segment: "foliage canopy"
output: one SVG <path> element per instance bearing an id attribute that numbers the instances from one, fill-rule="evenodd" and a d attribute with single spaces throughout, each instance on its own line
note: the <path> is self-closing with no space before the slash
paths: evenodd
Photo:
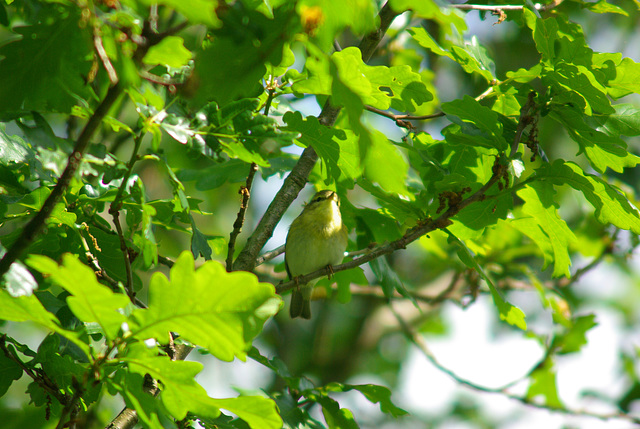
<path id="1" fill-rule="evenodd" d="M 562 0 L 537 4 L 454 4 L 425 0 L 295 0 L 107 0 L 101 1 L 7 0 L 0 3 L 0 276 L 0 411 L 9 427 L 132 427 L 139 421 L 144 427 L 267 428 L 353 428 L 385 424 L 438 426 L 459 418 L 480 428 L 502 424 L 459 400 L 445 416 L 412 416 L 399 401 L 399 375 L 413 343 L 442 372 L 475 391 L 498 393 L 523 404 L 568 414 L 640 422 L 631 409 L 640 389 L 637 351 L 624 344 L 617 355 L 625 391 L 596 394 L 611 414 L 571 407 L 557 391 L 557 362 L 567 355 L 580 355 L 599 321 L 593 297 L 580 288 L 598 264 L 623 273 L 628 281 L 605 306 L 622 318 L 621 329 L 638 329 L 637 276 L 631 256 L 639 243 L 640 217 L 635 196 L 640 128 L 640 64 L 598 38 L 631 36 L 639 16 L 637 2 Z M 338 191 L 345 223 L 351 232 L 346 262 L 305 276 L 306 280 L 334 274 L 317 287 L 320 313 L 308 326 L 286 320 L 283 297 L 296 285 L 265 246 L 288 210 L 307 183 Z M 492 299 L 497 333 L 517 334 L 536 342 L 541 356 L 522 377 L 500 388 L 485 387 L 458 376 L 428 350 L 424 336 L 448 334 L 443 307 L 481 305 Z M 196 378 L 204 367 L 237 360 L 258 364 L 271 379 L 229 398 L 214 398 Z M 354 393 L 377 407 L 375 419 L 347 404 Z M 18 396 L 25 415 L 12 411 L 7 398 Z M 114 396 L 127 408 L 117 417 L 109 403 Z M 34 341 L 26 327 L 36 325 L 41 335 Z M 184 360 L 193 348 L 198 359 Z"/>

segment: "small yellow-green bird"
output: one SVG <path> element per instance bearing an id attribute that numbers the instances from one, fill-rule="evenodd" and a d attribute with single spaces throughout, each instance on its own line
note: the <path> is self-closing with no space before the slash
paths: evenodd
<path id="1" fill-rule="evenodd" d="M 348 243 L 347 229 L 342 221 L 339 197 L 333 190 L 323 190 L 316 193 L 311 200 L 304 208 L 302 213 L 292 222 L 287 236 L 285 248 L 285 266 L 290 278 L 294 279 L 298 276 L 311 273 L 327 266 L 332 266 L 341 263 Z M 297 288 L 293 290 L 290 308 L 290 314 L 291 318 L 302 317 L 309 320 L 311 316 L 310 301 L 316 279 L 306 284 L 299 284 Z"/>

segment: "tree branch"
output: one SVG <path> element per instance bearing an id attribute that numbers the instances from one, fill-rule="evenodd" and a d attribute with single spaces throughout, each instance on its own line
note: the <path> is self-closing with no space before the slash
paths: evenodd
<path id="1" fill-rule="evenodd" d="M 233 268 L 233 257 L 236 240 L 241 231 L 245 218 L 251 193 L 251 189 L 253 180 L 258 168 L 256 163 L 251 163 L 249 173 L 247 177 L 245 185 L 240 188 L 239 192 L 242 196 L 241 204 L 235 221 L 233 225 L 233 229 L 230 235 L 228 246 L 228 250 L 226 262 L 226 269 L 230 272 Z"/>
<path id="2" fill-rule="evenodd" d="M 501 387 L 495 388 L 484 386 L 460 377 L 454 372 L 440 363 L 428 347 L 423 337 L 410 326 L 390 305 L 390 309 L 408 340 L 412 342 L 422 353 L 437 369 L 446 374 L 458 383 L 476 391 L 498 394 L 526 405 L 543 410 L 575 416 L 579 416 L 595 418 L 602 420 L 620 419 L 629 421 L 639 425 L 640 418 L 627 414 L 621 413 L 600 414 L 584 410 L 576 410 L 563 407 L 555 407 L 535 402 L 531 399 L 523 396 L 513 394 L 507 391 L 508 388 L 528 377 L 536 368 L 548 358 L 549 352 L 548 350 L 541 360 L 529 371 L 525 377 L 520 378 Z"/>
<path id="3" fill-rule="evenodd" d="M 468 4 L 450 4 L 449 6 L 456 9 L 463 10 L 469 10 L 490 11 L 495 12 L 507 10 L 523 10 L 525 7 L 525 5 L 490 5 Z M 534 8 L 539 11 L 546 11 L 554 8 L 560 5 L 564 0 L 555 0 L 548 4 L 542 4 L 538 3 L 534 4 Z"/>
<path id="4" fill-rule="evenodd" d="M 284 213 L 305 186 L 309 175 L 317 160 L 318 156 L 313 148 L 309 146 L 304 150 L 296 164 L 269 206 L 235 262 L 233 269 L 251 271 L 255 267 L 258 254 L 273 233 L 274 229 L 281 219 Z M 379 12 L 380 25 L 377 30 L 365 36 L 359 45 L 362 55 L 363 61 L 368 61 L 375 51 L 377 46 L 388 29 L 392 21 L 399 13 L 394 11 L 387 2 Z M 322 111 L 318 117 L 319 122 L 328 127 L 333 126 L 342 107 L 331 106 L 331 97 L 325 104 Z"/>
<path id="5" fill-rule="evenodd" d="M 492 176 L 481 188 L 468 197 L 450 205 L 446 211 L 436 219 L 430 218 L 418 221 L 417 225 L 409 230 L 399 239 L 371 250 L 360 257 L 348 262 L 330 267 L 326 267 L 309 274 L 301 276 L 276 286 L 276 293 L 284 293 L 299 284 L 304 284 L 313 279 L 356 267 L 384 255 L 392 253 L 400 249 L 405 249 L 408 244 L 437 229 L 445 228 L 452 223 L 451 218 L 459 213 L 462 209 L 475 202 L 486 198 L 486 193 L 490 188 L 504 177 L 508 169 L 508 163 L 503 163 L 498 156 L 494 164 Z M 535 92 L 532 91 L 529 95 L 527 103 L 522 107 L 516 135 L 511 146 L 510 159 L 514 157 L 517 152 L 524 130 L 531 122 L 531 116 L 535 109 Z"/>
<path id="6" fill-rule="evenodd" d="M 111 62 L 104 48 L 100 30 L 98 26 L 94 26 L 94 46 L 97 53 L 106 71 L 110 81 L 111 85 L 116 85 L 119 80 L 116 71 Z"/>
<path id="7" fill-rule="evenodd" d="M 412 120 L 425 120 L 432 119 L 440 117 L 445 116 L 445 112 L 439 112 L 432 114 L 426 115 L 414 116 L 406 114 L 394 114 L 368 105 L 364 108 L 371 112 L 388 118 L 394 121 L 397 126 L 405 128 L 411 128 L 411 124 L 405 121 Z"/>
<path id="8" fill-rule="evenodd" d="M 17 363 L 25 373 L 37 383 L 48 394 L 56 398 L 62 405 L 66 405 L 70 399 L 66 395 L 62 393 L 57 385 L 46 374 L 28 366 L 21 360 L 14 350 L 7 347 L 6 343 L 7 335 L 3 333 L 0 337 L 0 348 L 7 358 Z"/>
<path id="9" fill-rule="evenodd" d="M 110 277 L 106 271 L 101 267 L 98 260 L 95 256 L 91 250 L 87 241 L 83 235 L 81 231 L 77 231 L 83 248 L 85 252 L 85 256 L 87 260 L 87 264 L 91 267 L 98 277 L 102 279 L 108 283 L 114 290 L 118 288 L 118 281 Z M 92 239 L 95 240 L 95 238 L 91 236 L 88 225 L 84 222 L 82 225 Z M 94 246 L 97 247 L 97 243 L 94 241 Z M 96 250 L 100 251 L 99 249 Z"/>
<path id="10" fill-rule="evenodd" d="M 236 240 L 241 231 L 248 206 L 252 183 L 258 168 L 256 163 L 251 163 L 250 171 L 244 187 L 239 191 L 242 195 L 242 200 L 239 212 L 233 226 L 233 230 L 230 235 L 226 264 L 226 268 L 229 272 L 233 270 L 233 257 Z M 268 92 L 268 97 L 265 103 L 263 114 L 268 116 L 277 86 L 276 78 L 271 77 L 270 81 L 265 85 Z"/>
<path id="11" fill-rule="evenodd" d="M 434 230 L 444 228 L 451 224 L 450 218 L 454 216 L 464 208 L 470 204 L 483 198 L 487 190 L 500 180 L 506 170 L 505 166 L 499 165 L 493 175 L 488 182 L 472 195 L 456 204 L 452 205 L 446 212 L 436 219 L 429 219 L 420 221 L 416 227 L 410 229 L 399 239 L 382 246 L 377 247 L 360 257 L 348 262 L 330 267 L 326 267 L 309 274 L 302 276 L 298 276 L 296 280 L 300 284 L 308 283 L 310 280 L 359 266 L 384 255 L 392 253 L 400 249 L 405 249 L 407 245 Z M 276 292 L 281 293 L 285 292 L 293 288 L 297 285 L 296 281 L 292 280 L 276 286 Z"/>
<path id="12" fill-rule="evenodd" d="M 110 87 L 104 98 L 88 121 L 81 133 L 72 152 L 69 156 L 66 166 L 56 185 L 38 213 L 26 224 L 18 238 L 0 261 L 0 277 L 6 273 L 12 263 L 18 259 L 35 240 L 53 209 L 64 193 L 78 168 L 91 138 L 111 107 L 123 91 L 120 85 Z"/>
<path id="13" fill-rule="evenodd" d="M 119 217 L 123 202 L 123 196 L 137 158 L 137 155 L 143 136 L 141 132 L 134 140 L 134 147 L 129 161 L 127 165 L 127 170 L 123 178 L 117 194 L 110 206 L 109 212 L 112 216 L 120 243 L 120 247 L 123 254 L 127 281 L 125 288 L 131 301 L 135 304 L 135 292 L 133 286 L 133 276 L 129 252 L 125 239 Z"/>
<path id="14" fill-rule="evenodd" d="M 405 121 L 412 120 L 427 120 L 445 116 L 445 113 L 441 111 L 432 114 L 415 116 L 407 114 L 396 114 L 370 106 L 365 105 L 365 109 L 371 112 L 388 118 L 394 121 L 398 127 L 411 128 L 412 125 Z M 491 86 L 481 94 L 475 98 L 476 102 L 485 98 L 494 91 L 493 86 Z M 503 82 L 495 82 L 495 86 L 500 84 Z"/>

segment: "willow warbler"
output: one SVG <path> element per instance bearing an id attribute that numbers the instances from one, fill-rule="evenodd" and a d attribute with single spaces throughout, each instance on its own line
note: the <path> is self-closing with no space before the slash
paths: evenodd
<path id="1" fill-rule="evenodd" d="M 285 266 L 290 278 L 294 279 L 298 276 L 308 274 L 324 267 L 339 264 L 342 260 L 348 243 L 347 230 L 342 221 L 339 197 L 335 192 L 328 190 L 323 190 L 316 193 L 311 200 L 304 208 L 302 213 L 292 222 L 287 236 L 285 248 Z M 291 318 L 301 317 L 311 319 L 310 300 L 316 279 L 306 284 L 299 284 L 292 294 L 290 309 Z"/>

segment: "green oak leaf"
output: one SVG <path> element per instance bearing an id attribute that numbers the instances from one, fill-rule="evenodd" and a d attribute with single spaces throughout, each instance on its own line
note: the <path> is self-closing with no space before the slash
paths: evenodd
<path id="1" fill-rule="evenodd" d="M 545 267 L 552 260 L 554 264 L 553 277 L 564 275 L 569 278 L 571 262 L 569 252 L 569 246 L 577 241 L 573 232 L 559 215 L 557 211 L 558 207 L 554 199 L 555 192 L 551 183 L 533 182 L 517 192 L 518 196 L 525 201 L 521 211 L 527 216 L 515 219 L 510 223 L 531 238 L 543 251 L 545 258 Z M 541 233 L 528 233 L 531 228 L 537 228 L 541 229 Z M 552 255 L 544 251 L 550 246 L 552 250 Z M 546 243 L 539 244 L 539 240 Z"/>
<path id="2" fill-rule="evenodd" d="M 156 64 L 166 65 L 173 68 L 178 68 L 186 65 L 191 59 L 193 55 L 189 50 L 184 47 L 184 41 L 181 37 L 175 36 L 167 36 L 158 43 L 150 48 L 143 59 L 143 63 L 151 65 L 158 65 Z"/>
<path id="3" fill-rule="evenodd" d="M 21 322 L 30 321 L 59 334 L 72 342 L 76 345 L 84 352 L 87 357 L 91 356 L 89 345 L 80 339 L 80 334 L 75 332 L 64 329 L 56 316 L 45 309 L 41 302 L 36 298 L 35 294 L 13 298 L 5 289 L 0 289 L 0 319 L 10 321 Z"/>
<path id="4" fill-rule="evenodd" d="M 31 255 L 27 260 L 27 264 L 47 276 L 58 285 L 68 291 L 72 295 L 67 298 L 67 302 L 72 312 L 82 321 L 88 323 L 97 322 L 104 331 L 106 337 L 111 340 L 116 338 L 122 325 L 127 320 L 122 311 L 130 302 L 127 296 L 115 293 L 110 289 L 97 281 L 95 274 L 89 267 L 83 264 L 74 256 L 70 254 L 64 254 L 61 266 L 51 259 L 41 255 Z"/>
<path id="5" fill-rule="evenodd" d="M 80 9 L 57 5 L 55 9 L 51 6 L 43 5 L 39 23 L 35 25 L 18 26 L 13 29 L 21 37 L 3 45 L 0 49 L 0 79 L 3 83 L 0 87 L 0 111 L 40 110 L 64 112 L 70 112 L 80 97 L 86 101 L 91 98 L 92 92 L 85 79 L 91 67 L 91 58 L 93 54 L 92 37 L 89 26 L 80 26 Z"/>
<path id="6" fill-rule="evenodd" d="M 236 398 L 214 399 L 212 402 L 216 407 L 227 410 L 233 413 L 249 424 L 250 427 L 256 429 L 278 429 L 282 428 L 282 419 L 279 414 L 276 405 L 273 400 L 257 396 L 241 396 Z"/>
<path id="7" fill-rule="evenodd" d="M 361 393 L 372 403 L 381 405 L 380 406 L 381 411 L 394 417 L 400 417 L 409 413 L 393 404 L 391 400 L 391 390 L 384 386 L 369 384 L 356 385 L 333 382 L 325 386 L 325 390 L 333 392 L 345 392 L 353 390 L 359 391 Z"/>
<path id="8" fill-rule="evenodd" d="M 625 10 L 618 6 L 607 2 L 606 0 L 599 0 L 594 3 L 588 2 L 583 3 L 583 7 L 585 7 L 591 11 L 595 13 L 612 13 L 619 14 L 625 16 L 630 16 Z"/>
<path id="9" fill-rule="evenodd" d="M 611 118 L 606 115 L 601 115 L 585 120 L 585 116 L 573 108 L 557 108 L 549 115 L 563 125 L 572 139 L 580 145 L 580 152 L 584 152 L 595 170 L 603 174 L 608 167 L 620 174 L 625 168 L 636 166 L 640 161 L 640 157 L 628 152 L 626 142 L 619 137 L 620 132 L 617 128 L 621 126 L 628 132 L 629 127 L 615 120 L 624 121 L 630 118 L 618 115 Z M 598 130 L 598 124 L 594 123 L 595 127 L 590 124 L 598 120 L 607 121 L 610 130 Z M 637 126 L 638 117 L 632 118 L 633 125 Z"/>
<path id="10" fill-rule="evenodd" d="M 579 352 L 588 342 L 586 336 L 588 331 L 597 325 L 595 314 L 588 314 L 590 315 L 579 316 L 571 320 L 571 327 L 564 333 L 555 337 L 552 345 L 558 348 L 560 353 L 565 354 Z"/>
<path id="11" fill-rule="evenodd" d="M 341 0 L 301 0 L 298 4 L 297 9 L 305 29 L 310 33 L 314 42 L 318 44 L 321 49 L 328 51 L 336 37 L 349 27 L 354 34 L 361 35 L 374 30 L 376 25 L 376 9 L 373 2 L 366 0 L 351 0 L 346 4 Z"/>
<path id="12" fill-rule="evenodd" d="M 388 192 L 403 195 L 412 198 L 414 197 L 407 189 L 406 184 L 408 169 L 408 164 L 399 150 L 386 136 L 377 130 L 374 130 L 369 133 L 370 141 L 364 161 L 364 176 L 372 182 L 379 184 L 381 188 Z"/>
<path id="13" fill-rule="evenodd" d="M 464 96 L 463 99 L 456 100 L 442 104 L 442 109 L 452 121 L 461 126 L 470 139 L 480 145 L 494 147 L 499 150 L 507 150 L 508 144 L 503 135 L 503 129 L 502 125 L 498 119 L 499 115 L 494 111 L 468 96 Z"/>
<path id="14" fill-rule="evenodd" d="M 629 230 L 636 234 L 640 234 L 640 214 L 624 194 L 601 178 L 584 172 L 579 166 L 571 162 L 566 162 L 562 160 L 556 160 L 553 164 L 544 165 L 537 170 L 536 177 L 542 180 L 547 180 L 556 185 L 567 185 L 581 192 L 590 204 L 594 207 L 596 219 L 603 224 L 612 224 L 622 229 Z"/>
<path id="15" fill-rule="evenodd" d="M 319 123 L 316 117 L 303 118 L 300 112 L 287 112 L 283 118 L 287 125 L 287 130 L 298 132 L 301 136 L 297 139 L 303 146 L 311 146 L 325 163 L 328 169 L 328 175 L 336 181 L 343 179 L 357 179 L 362 173 L 362 169 L 357 138 L 352 131 L 326 127 Z"/>
<path id="16" fill-rule="evenodd" d="M 23 371 L 21 366 L 17 362 L 12 359 L 9 359 L 4 353 L 0 353 L 0 397 L 4 395 L 7 391 L 13 382 L 21 378 Z M 7 345 L 9 349 L 14 347 L 11 345 Z"/>
<path id="17" fill-rule="evenodd" d="M 555 18 L 551 17 L 552 18 L 543 19 L 536 16 L 536 13 L 524 7 L 523 12 L 524 18 L 527 25 L 533 32 L 533 39 L 536 45 L 537 50 L 541 55 L 543 61 L 548 62 L 555 59 L 555 43 L 559 37 L 558 32 L 559 27 Z"/>
<path id="18" fill-rule="evenodd" d="M 141 357 L 124 357 L 119 360 L 126 364 L 131 372 L 143 375 L 147 374 L 162 383 L 162 390 L 160 394 L 160 398 L 167 410 L 174 418 L 181 420 L 185 418 L 188 412 L 212 418 L 217 417 L 220 413 L 212 398 L 208 396 L 204 388 L 193 378 L 202 371 L 203 366 L 200 362 L 182 361 L 173 361 L 166 356 Z"/>
<path id="19" fill-rule="evenodd" d="M 474 36 L 470 40 L 462 42 L 458 45 L 454 45 L 448 50 L 439 45 L 424 28 L 418 27 L 408 29 L 409 34 L 423 47 L 430 50 L 436 55 L 445 56 L 458 63 L 467 74 L 477 73 L 485 79 L 487 83 L 495 82 L 495 65 L 493 61 L 489 56 L 485 48 L 480 45 L 478 39 Z"/>
<path id="20" fill-rule="evenodd" d="M 562 408 L 563 405 L 559 398 L 557 389 L 556 378 L 556 373 L 553 367 L 553 362 L 549 359 L 547 359 L 544 364 L 535 369 L 530 376 L 530 385 L 527 391 L 526 397 L 529 401 L 541 395 L 544 399 L 544 405 L 550 408 Z"/>
<path id="21" fill-rule="evenodd" d="M 169 332 L 176 332 L 186 340 L 204 347 L 212 354 L 221 360 L 230 361 L 235 357 L 245 360 L 247 351 L 253 338 L 261 331 L 263 323 L 278 311 L 282 302 L 271 284 L 258 282 L 256 275 L 246 272 L 227 272 L 219 262 L 208 261 L 195 270 L 193 257 L 190 252 L 183 252 L 172 267 L 170 280 L 159 272 L 153 275 L 149 288 L 149 305 L 147 309 L 138 309 L 133 312 L 130 325 L 133 336 L 141 340 L 155 338 L 161 342 L 168 342 Z"/>

